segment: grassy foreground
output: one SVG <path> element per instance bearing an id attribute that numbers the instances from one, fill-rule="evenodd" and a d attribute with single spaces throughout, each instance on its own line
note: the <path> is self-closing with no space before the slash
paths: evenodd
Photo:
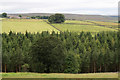
<path id="1" fill-rule="evenodd" d="M 2 73 L 2 77 L 5 78 L 118 78 L 118 73 L 92 73 L 78 74 L 72 74 L 58 73 L 48 73 L 50 74 L 44 73 Z"/>

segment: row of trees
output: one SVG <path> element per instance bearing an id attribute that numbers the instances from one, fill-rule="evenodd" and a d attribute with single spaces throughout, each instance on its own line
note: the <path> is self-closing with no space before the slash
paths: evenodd
<path id="1" fill-rule="evenodd" d="M 32 16 L 31 19 L 48 19 L 50 17 L 48 16 Z"/>
<path id="2" fill-rule="evenodd" d="M 11 31 L 10 30 L 9 34 L 3 33 L 2 36 L 2 54 L 3 60 L 2 64 L 3 72 L 19 72 L 23 71 L 38 72 L 44 72 L 48 73 L 52 72 L 61 73 L 75 73 L 104 72 L 114 72 L 118 71 L 120 63 L 120 62 L 118 59 L 118 57 L 120 57 L 119 51 L 120 53 L 120 32 L 105 32 L 97 33 L 93 38 L 92 35 L 90 32 L 84 33 L 86 32 L 81 32 L 80 34 L 69 32 L 67 31 L 59 34 L 54 32 L 54 31 L 50 34 L 48 31 L 40 33 L 34 34 L 26 32 L 25 34 L 18 33 L 14 33 Z"/>
<path id="3" fill-rule="evenodd" d="M 48 16 L 30 16 L 32 17 L 28 17 L 26 18 L 37 19 L 48 19 L 50 17 Z M 5 18 L 7 18 L 7 16 L 8 18 L 7 13 L 2 13 L 0 16 L 0 17 Z M 20 18 L 24 17 L 22 15 L 18 15 L 19 19 Z"/>
<path id="4" fill-rule="evenodd" d="M 31 19 L 29 18 L 34 19 L 48 19 L 50 17 L 48 16 L 32 16 L 30 17 L 26 17 L 27 19 Z M 22 18 L 22 15 L 19 15 L 19 18 Z"/>

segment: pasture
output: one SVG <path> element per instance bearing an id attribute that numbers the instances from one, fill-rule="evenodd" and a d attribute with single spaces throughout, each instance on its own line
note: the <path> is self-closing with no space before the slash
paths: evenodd
<path id="1" fill-rule="evenodd" d="M 39 32 L 41 33 L 43 31 L 47 31 L 52 32 L 50 31 L 60 32 L 58 31 L 60 30 L 62 31 L 66 31 L 67 30 L 73 32 L 82 32 L 80 31 L 88 32 L 92 32 L 94 33 L 104 31 L 117 31 L 117 27 L 118 29 L 117 25 L 118 25 L 117 23 L 109 22 L 105 22 L 89 21 L 80 21 L 70 20 L 66 20 L 65 23 L 59 24 L 52 24 L 52 26 L 43 20 L 39 19 L 40 20 L 36 19 L 3 19 L 2 22 L 2 32 L 6 32 L 7 34 L 11 29 L 11 31 L 25 33 L 27 31 L 33 33 Z M 59 29 L 59 30 L 56 30 L 58 29 Z"/>
<path id="2" fill-rule="evenodd" d="M 6 32 L 7 34 L 11 29 L 11 31 L 25 33 L 27 31 L 33 33 L 45 31 L 50 31 L 48 32 L 54 31 L 59 32 L 54 28 L 52 27 L 48 24 L 42 20 L 28 19 L 6 19 L 2 20 L 2 32 Z"/>
<path id="3" fill-rule="evenodd" d="M 50 74 L 44 73 L 2 73 L 2 77 L 5 78 L 118 78 L 118 73 L 91 73 L 77 74 L 71 74 L 65 73 L 67 74 L 63 73 L 48 73 Z"/>
<path id="4" fill-rule="evenodd" d="M 66 23 L 60 24 L 51 24 L 54 26 L 57 28 L 58 28 L 63 31 L 67 31 L 66 30 L 73 32 L 82 32 L 80 31 L 89 32 L 93 32 L 94 33 L 104 31 L 117 31 L 116 27 L 117 28 L 118 28 L 117 23 L 108 22 L 102 22 L 100 23 L 99 24 L 99 25 L 94 22 L 93 24 L 93 21 L 69 21 L 71 20 L 64 22 Z M 103 27 L 103 23 L 106 25 L 104 26 Z M 112 26 L 114 28 L 111 28 L 111 24 Z M 108 25 L 106 24 L 109 23 Z"/>
<path id="5" fill-rule="evenodd" d="M 53 24 L 53 25 L 63 31 L 68 31 L 66 30 L 73 32 L 79 32 L 83 31 L 86 32 L 94 32 L 95 34 L 95 32 L 108 31 L 116 31 L 116 30 L 109 28 L 102 27 L 94 25 L 74 25 L 76 24 L 73 25 L 69 24 L 71 25 L 67 24 Z"/>

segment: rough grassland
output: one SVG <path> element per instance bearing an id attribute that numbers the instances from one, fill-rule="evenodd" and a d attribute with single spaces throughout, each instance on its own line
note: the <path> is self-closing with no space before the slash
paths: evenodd
<path id="1" fill-rule="evenodd" d="M 108 22 L 96 21 L 90 21 L 92 22 L 103 25 L 110 26 L 118 26 L 118 23 Z"/>
<path id="2" fill-rule="evenodd" d="M 116 22 L 108 22 L 96 21 L 87 21 L 93 23 L 94 23 L 94 24 L 103 26 L 109 28 L 118 29 L 118 23 Z"/>
<path id="3" fill-rule="evenodd" d="M 84 74 L 71 74 L 57 73 L 48 73 L 50 74 L 42 73 L 3 73 L 2 76 L 4 78 L 118 78 L 118 73 L 89 73 L 87 74 L 88 73 Z"/>
<path id="4" fill-rule="evenodd" d="M 59 32 L 54 28 L 52 27 L 48 24 L 42 20 L 27 19 L 4 19 L 2 22 L 2 32 L 6 32 L 7 34 L 11 29 L 11 31 L 25 33 L 27 31 L 32 33 L 36 32 L 49 31 L 49 32 L 54 31 Z"/>

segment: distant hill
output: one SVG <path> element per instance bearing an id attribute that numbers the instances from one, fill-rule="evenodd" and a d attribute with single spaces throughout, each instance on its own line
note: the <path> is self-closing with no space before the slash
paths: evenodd
<path id="1" fill-rule="evenodd" d="M 118 16 L 111 16 L 97 15 L 91 15 L 77 14 L 64 14 L 66 18 L 67 19 L 80 20 L 88 20 L 101 21 L 109 21 L 116 22 L 118 20 L 117 17 Z M 17 15 L 22 15 L 24 17 L 30 16 L 28 17 L 33 16 L 49 16 L 53 14 L 54 13 L 25 13 L 23 14 L 8 14 L 8 16 L 17 17 L 19 16 Z"/>

